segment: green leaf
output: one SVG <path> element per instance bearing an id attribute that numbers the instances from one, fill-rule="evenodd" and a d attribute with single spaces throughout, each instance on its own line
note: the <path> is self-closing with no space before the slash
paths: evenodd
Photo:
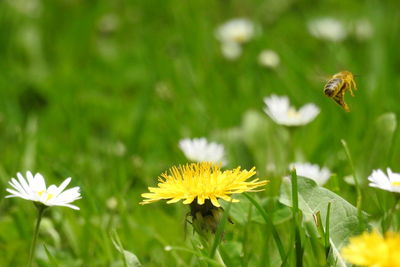
<path id="1" fill-rule="evenodd" d="M 299 176 L 298 185 L 299 209 L 303 212 L 304 220 L 313 221 L 313 215 L 319 211 L 323 222 L 326 220 L 328 203 L 331 203 L 329 229 L 330 236 L 329 240 L 331 245 L 333 256 L 330 263 L 338 266 L 346 266 L 344 259 L 340 256 L 340 249 L 346 244 L 349 237 L 360 234 L 363 230 L 360 225 L 357 214 L 357 209 L 347 201 L 329 190 L 318 186 L 313 180 Z M 282 183 L 282 191 L 280 199 L 280 202 L 288 206 L 292 206 L 291 193 L 291 188 L 290 181 Z"/>
<path id="2" fill-rule="evenodd" d="M 227 241 L 223 243 L 222 243 L 220 247 L 220 251 L 223 257 L 224 261 L 227 266 L 240 266 L 242 262 L 243 245 L 241 242 L 235 241 Z"/>
<path id="3" fill-rule="evenodd" d="M 139 267 L 142 265 L 141 264 L 136 255 L 131 252 L 124 249 L 117 233 L 114 229 L 110 234 L 112 242 L 115 248 L 122 254 L 123 258 L 124 266 L 129 267 Z"/>
<path id="4" fill-rule="evenodd" d="M 141 266 L 140 262 L 137 257 L 136 255 L 129 251 L 125 250 L 123 252 L 123 256 L 125 257 L 126 263 L 128 267 L 137 267 Z"/>

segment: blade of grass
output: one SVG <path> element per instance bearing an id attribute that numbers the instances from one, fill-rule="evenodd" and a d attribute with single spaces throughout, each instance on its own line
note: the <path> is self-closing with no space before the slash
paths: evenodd
<path id="1" fill-rule="evenodd" d="M 328 256 L 330 251 L 330 216 L 331 202 L 328 203 L 326 218 L 325 229 L 325 240 L 324 244 L 325 248 L 325 252 L 326 260 L 328 260 Z"/>
<path id="2" fill-rule="evenodd" d="M 209 256 L 211 257 L 209 258 L 214 258 L 215 255 L 217 251 L 217 249 L 221 241 L 223 234 L 225 225 L 229 215 L 229 211 L 231 207 L 232 202 L 229 202 L 229 203 L 226 210 L 225 210 L 217 228 L 213 244 L 212 245 Z"/>
<path id="3" fill-rule="evenodd" d="M 283 263 L 285 263 L 287 258 L 286 257 L 286 253 L 284 249 L 283 244 L 275 227 L 273 224 L 272 220 L 267 214 L 265 211 L 257 201 L 247 193 L 243 193 L 244 195 L 255 207 L 258 210 L 265 221 L 268 227 L 270 227 L 273 236 L 279 252 L 282 262 Z"/>
<path id="4" fill-rule="evenodd" d="M 249 254 L 251 253 L 249 245 L 249 234 L 251 230 L 251 224 L 252 210 L 253 208 L 250 204 L 249 207 L 247 217 L 247 222 L 245 225 L 245 227 L 243 233 L 243 250 L 242 265 L 248 265 L 249 258 Z"/>
<path id="5" fill-rule="evenodd" d="M 303 266 L 303 251 L 301 242 L 300 229 L 301 226 L 299 221 L 299 217 L 298 196 L 298 190 L 297 177 L 296 170 L 292 168 L 291 173 L 292 197 L 292 201 L 293 221 L 293 225 L 295 233 L 295 238 L 296 266 L 301 267 Z"/>
<path id="6" fill-rule="evenodd" d="M 174 251 L 172 250 L 178 251 L 182 251 L 187 252 L 195 256 L 197 256 L 198 259 L 201 259 L 211 264 L 216 266 L 220 266 L 219 262 L 213 259 L 209 258 L 205 256 L 201 253 L 196 251 L 195 250 L 184 247 L 174 246 L 169 246 L 169 250 L 167 251 Z"/>
<path id="7" fill-rule="evenodd" d="M 311 245 L 312 250 L 314 254 L 314 265 L 312 266 L 325 266 L 326 264 L 325 254 L 323 250 L 323 246 L 321 246 L 320 239 L 319 237 L 322 235 L 318 235 L 315 227 L 312 223 L 311 221 L 307 221 L 306 223 L 305 221 L 305 228 L 309 236 L 309 241 Z M 317 264 L 315 264 L 316 261 Z"/>
<path id="8" fill-rule="evenodd" d="M 323 242 L 323 245 L 325 249 L 325 234 L 324 227 L 322 223 L 322 220 L 320 211 L 318 211 L 313 215 L 314 219 L 314 222 L 316 226 L 316 228 Z"/>
<path id="9" fill-rule="evenodd" d="M 58 267 L 59 266 L 53 255 L 52 255 L 46 246 L 47 245 L 43 245 L 45 250 L 45 252 L 50 262 L 51 266 L 56 267 Z"/>

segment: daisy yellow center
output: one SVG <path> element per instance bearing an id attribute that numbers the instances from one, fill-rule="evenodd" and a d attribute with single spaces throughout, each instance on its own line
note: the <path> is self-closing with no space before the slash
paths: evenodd
<path id="1" fill-rule="evenodd" d="M 41 191 L 38 191 L 37 193 L 39 197 L 43 197 L 42 196 L 45 192 L 46 194 L 47 192 L 46 200 L 47 201 L 53 198 L 55 196 L 52 194 L 47 193 L 48 192 L 44 190 Z"/>
<path id="2" fill-rule="evenodd" d="M 238 43 L 241 43 L 246 41 L 246 39 L 247 39 L 245 34 L 243 33 L 238 34 L 234 35 L 233 40 Z"/>
<path id="3" fill-rule="evenodd" d="M 395 181 L 391 182 L 391 185 L 394 186 L 400 186 L 400 181 Z"/>
<path id="4" fill-rule="evenodd" d="M 293 118 L 298 118 L 300 117 L 300 113 L 293 108 L 289 108 L 288 112 L 287 113 L 288 117 Z"/>
<path id="5" fill-rule="evenodd" d="M 190 204 L 196 200 L 199 205 L 203 205 L 208 198 L 215 207 L 221 207 L 217 199 L 236 202 L 238 201 L 233 199 L 229 195 L 236 193 L 240 193 L 248 191 L 259 191 L 255 189 L 265 185 L 269 181 L 261 181 L 257 178 L 250 181 L 246 181 L 256 173 L 254 168 L 248 171 L 238 168 L 231 170 L 221 171 L 219 166 L 206 162 L 198 163 L 187 164 L 183 166 L 173 167 L 167 172 L 163 174 L 159 178 L 159 182 L 158 187 L 149 187 L 150 193 L 145 193 L 141 196 L 145 198 L 140 204 L 148 204 L 163 199 L 169 200 L 167 203 L 173 203 L 182 200 L 184 204 Z"/>

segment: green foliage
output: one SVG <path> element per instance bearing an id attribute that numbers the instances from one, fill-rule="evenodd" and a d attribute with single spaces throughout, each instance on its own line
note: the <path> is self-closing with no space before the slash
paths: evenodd
<path id="1" fill-rule="evenodd" d="M 141 266 L 140 262 L 137 257 L 136 255 L 131 252 L 124 249 L 122 245 L 118 235 L 116 231 L 114 231 L 116 230 L 112 231 L 110 235 L 114 246 L 117 250 L 121 253 L 123 261 L 123 266 L 126 267 L 137 267 Z"/>
<path id="2" fill-rule="evenodd" d="M 336 261 L 339 266 L 346 266 L 344 261 L 340 255 L 340 250 L 347 242 L 349 237 L 359 234 L 365 229 L 363 224 L 361 223 L 364 219 L 358 218 L 357 208 L 352 205 L 338 195 L 324 188 L 320 187 L 312 180 L 303 177 L 299 177 L 298 184 L 299 207 L 306 221 L 315 221 L 316 215 L 319 213 L 323 223 L 326 219 L 329 204 L 331 206 L 330 210 L 329 223 L 330 226 L 329 231 L 331 252 L 334 256 L 333 262 Z M 281 195 L 280 201 L 288 206 L 292 206 L 290 182 L 284 184 L 282 188 L 283 191 Z M 325 238 L 325 236 L 320 236 L 321 240 Z"/>
<path id="3" fill-rule="evenodd" d="M 141 193 L 157 183 L 157 176 L 172 165 L 183 164 L 186 160 L 177 145 L 181 138 L 205 136 L 226 145 L 229 162 L 227 168 L 257 166 L 258 178 L 271 180 L 264 191 L 236 197 L 242 202 L 232 204 L 229 214 L 235 224 L 226 223 L 219 247 L 221 256 L 227 266 L 280 266 L 284 260 L 294 265 L 294 235 L 290 188 L 281 190 L 282 178 L 289 174 L 288 165 L 292 160 L 310 162 L 329 167 L 334 174 L 324 189 L 307 180 L 299 177 L 299 207 L 302 215 L 299 219 L 305 266 L 324 265 L 326 244 L 320 240 L 321 231 L 315 228 L 312 215 L 318 211 L 325 226 L 327 205 L 331 203 L 329 231 L 331 248 L 329 261 L 343 264 L 338 252 L 350 236 L 363 230 L 357 218 L 357 195 L 354 185 L 343 182 L 353 172 L 340 141 L 346 140 L 354 165 L 362 198 L 361 209 L 372 216 L 364 218 L 366 223 L 399 230 L 400 218 L 396 211 L 382 219 L 396 202 L 390 193 L 369 188 L 367 178 L 373 169 L 390 167 L 399 173 L 400 151 L 397 123 L 400 113 L 400 91 L 398 39 L 400 31 L 398 1 L 307 1 L 285 0 L 213 1 L 209 0 L 81 1 L 0 0 L 0 195 L 0 266 L 26 266 L 34 226 L 35 210 L 31 204 L 21 199 L 5 199 L 7 183 L 18 172 L 41 172 L 51 184 L 58 184 L 67 177 L 72 177 L 71 186 L 81 186 L 83 198 L 76 203 L 81 211 L 53 207 L 46 212 L 39 236 L 38 256 L 37 265 L 45 266 L 57 263 L 61 266 L 120 266 L 141 263 L 145 266 L 201 266 L 218 264 L 199 245 L 190 225 L 184 221 L 189 208 L 181 204 L 168 205 L 162 202 L 140 207 Z M 296 108 L 311 101 L 322 110 L 314 122 L 292 131 L 276 124 L 263 112 L 263 98 L 272 94 L 287 95 Z M 221 55 L 220 44 L 215 37 L 215 29 L 222 23 L 235 17 L 246 17 L 258 25 L 255 38 L 244 45 L 241 57 L 231 62 Z M 346 113 L 322 92 L 327 77 L 343 69 L 355 72 L 358 89 L 353 97 L 345 96 L 351 112 Z M 310 35 L 307 28 L 312 19 L 328 16 L 340 19 L 350 29 L 347 38 L 340 42 L 323 41 Z M 262 49 L 273 49 L 282 61 L 276 69 L 266 69 L 258 64 L 257 58 Z M 372 25 L 372 38 L 360 39 L 354 33 L 355 21 L 367 19 Z M 116 247 L 109 233 L 116 228 L 120 239 Z"/>

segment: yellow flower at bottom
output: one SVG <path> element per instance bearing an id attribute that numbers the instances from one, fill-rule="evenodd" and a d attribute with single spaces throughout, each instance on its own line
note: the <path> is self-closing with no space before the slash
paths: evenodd
<path id="1" fill-rule="evenodd" d="M 219 166 L 208 162 L 201 163 L 193 163 L 182 166 L 174 167 L 170 168 L 169 172 L 162 173 L 159 179 L 158 187 L 149 187 L 150 193 L 145 193 L 141 196 L 146 199 L 139 204 L 147 204 L 164 199 L 168 199 L 167 203 L 174 203 L 183 200 L 183 204 L 191 204 L 195 199 L 199 205 L 203 205 L 208 198 L 215 207 L 221 207 L 217 199 L 222 199 L 227 201 L 238 202 L 238 200 L 232 199 L 229 195 L 236 193 L 240 193 L 250 191 L 261 191 L 255 188 L 268 184 L 268 181 L 261 181 L 257 178 L 250 181 L 245 181 L 256 174 L 255 167 L 248 171 L 238 168 L 231 170 L 221 171 Z"/>
<path id="2" fill-rule="evenodd" d="M 384 237 L 376 231 L 370 233 L 366 232 L 358 236 L 350 238 L 350 243 L 340 251 L 342 255 L 348 262 L 361 266 L 382 267 L 400 267 L 400 234 L 398 233 L 390 232 L 386 233 Z"/>

